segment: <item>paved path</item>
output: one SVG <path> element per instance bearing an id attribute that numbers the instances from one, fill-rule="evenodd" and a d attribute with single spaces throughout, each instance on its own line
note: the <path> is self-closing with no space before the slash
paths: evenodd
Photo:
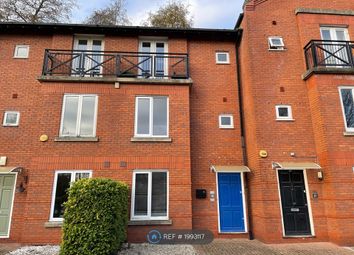
<path id="1" fill-rule="evenodd" d="M 243 239 L 231 239 L 233 240 L 225 239 L 215 239 L 211 244 L 205 245 L 195 245 L 194 247 L 199 255 L 354 255 L 354 251 L 347 248 L 343 248 L 330 243 L 324 243 L 280 244 L 264 244 L 256 240 L 251 241 Z"/>

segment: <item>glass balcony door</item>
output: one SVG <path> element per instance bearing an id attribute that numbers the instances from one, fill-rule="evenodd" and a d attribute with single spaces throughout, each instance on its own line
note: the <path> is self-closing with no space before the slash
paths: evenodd
<path id="1" fill-rule="evenodd" d="M 349 41 L 349 34 L 347 28 L 331 27 L 321 27 L 321 34 L 322 40 L 327 40 L 333 42 L 324 42 L 324 58 L 325 64 L 329 67 L 343 67 L 348 66 L 349 62 L 349 57 L 348 59 L 349 54 L 348 50 L 344 41 Z"/>
<path id="2" fill-rule="evenodd" d="M 139 52 L 141 53 L 139 59 L 139 75 L 143 77 L 162 78 L 168 75 L 168 68 L 167 58 L 164 53 L 168 53 L 167 43 L 162 41 L 148 41 L 144 40 L 140 41 Z"/>
<path id="3" fill-rule="evenodd" d="M 103 47 L 103 40 L 98 38 L 80 38 L 75 38 L 74 45 L 73 73 L 74 71 L 77 75 L 86 76 L 100 76 L 102 72 L 102 68 L 101 64 L 103 60 L 103 53 L 102 55 Z"/>

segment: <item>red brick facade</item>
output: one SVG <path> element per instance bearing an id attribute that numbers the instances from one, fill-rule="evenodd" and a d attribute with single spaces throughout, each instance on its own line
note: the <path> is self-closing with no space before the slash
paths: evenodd
<path id="1" fill-rule="evenodd" d="M 354 85 L 351 74 L 317 74 L 304 78 L 306 68 L 303 48 L 311 39 L 320 39 L 320 25 L 347 26 L 351 38 L 354 38 L 354 15 L 295 12 L 297 8 L 336 10 L 340 11 L 354 9 L 352 2 L 341 0 L 331 4 L 313 1 L 252 0 L 245 5 L 244 16 L 239 28 L 243 32 L 240 44 L 236 45 L 237 30 L 219 31 L 186 30 L 185 34 L 168 30 L 143 30 L 143 35 L 138 32 L 107 33 L 90 30 L 71 31 L 59 32 L 52 30 L 24 34 L 7 31 L 0 36 L 0 64 L 2 68 L 0 112 L 17 111 L 21 113 L 19 127 L 0 127 L 1 145 L 0 156 L 7 156 L 7 166 L 22 166 L 25 171 L 18 175 L 16 186 L 24 185 L 25 191 L 15 193 L 14 204 L 9 238 L 1 238 L 0 242 L 14 242 L 40 244 L 60 242 L 61 228 L 49 224 L 55 170 L 92 170 L 94 177 L 106 177 L 132 184 L 134 170 L 169 170 L 169 223 L 164 225 L 129 225 L 128 240 L 134 242 L 146 241 L 146 234 L 151 229 L 210 229 L 217 238 L 247 238 L 251 233 L 256 238 L 265 242 L 288 242 L 329 241 L 345 245 L 353 245 L 354 213 L 354 153 L 352 136 L 342 135 L 345 130 L 338 87 Z M 155 83 L 149 79 L 125 81 L 116 86 L 114 82 L 59 80 L 49 82 L 41 80 L 44 49 L 73 49 L 75 34 L 104 34 L 104 51 L 139 52 L 139 40 L 142 35 L 148 38 L 168 38 L 168 53 L 188 53 L 191 82 L 169 81 Z M 324 180 L 317 179 L 318 170 L 308 169 L 304 171 L 312 228 L 311 236 L 296 238 L 285 237 L 283 231 L 277 170 L 272 169 L 272 162 L 316 162 L 322 167 Z M 241 174 L 244 184 L 246 231 L 238 234 L 220 233 L 216 174 L 210 167 L 215 166 L 249 166 L 251 173 Z M 98 96 L 97 132 L 98 142 L 58 142 L 64 93 L 83 94 L 94 94 Z M 169 96 L 169 141 L 134 141 L 135 98 L 142 95 L 153 96 Z M 294 121 L 276 121 L 275 106 L 280 104 L 291 105 Z M 284 39 L 285 51 L 269 51 L 268 36 L 280 36 Z M 28 59 L 14 59 L 13 54 L 16 45 L 30 45 Z M 235 128 L 220 129 L 219 114 L 232 114 Z M 215 52 L 229 52 L 229 64 L 216 64 Z M 196 189 L 206 189 L 207 199 L 196 199 Z M 263 159 L 258 153 L 265 149 L 269 155 Z M 43 143 L 38 139 L 45 134 L 50 138 Z M 312 198 L 313 191 L 318 193 L 318 198 Z"/>
<path id="2" fill-rule="evenodd" d="M 348 29 L 350 40 L 354 37 L 353 23 L 354 17 L 352 13 L 345 15 L 343 11 L 353 10 L 354 4 L 349 1 L 280 1 L 275 0 L 261 1 L 253 0 L 245 6 L 244 18 L 240 26 L 243 30 L 243 36 L 240 48 L 240 54 L 243 106 L 248 162 L 248 166 L 253 170 L 250 177 L 251 201 L 251 214 L 255 238 L 268 242 L 329 241 L 345 245 L 353 244 L 354 236 L 354 192 L 353 188 L 354 178 L 352 167 L 354 166 L 353 137 L 343 135 L 345 129 L 339 93 L 339 86 L 354 86 L 352 79 L 353 73 L 341 74 L 315 74 L 306 80 L 301 77 L 306 71 L 304 48 L 309 41 L 321 39 L 320 26 L 333 26 L 344 27 Z M 308 184 L 307 195 L 311 197 L 310 201 L 313 221 L 313 237 L 301 239 L 284 238 L 282 227 L 276 170 L 272 170 L 272 163 L 282 161 L 297 162 L 308 161 L 317 162 L 322 168 L 324 179 L 320 182 L 317 177 L 318 170 L 306 169 Z M 276 121 L 275 108 L 278 104 L 291 105 L 294 121 L 286 122 Z M 268 51 L 268 36 L 280 36 L 284 39 L 285 51 Z M 267 150 L 268 158 L 259 157 L 259 150 Z M 318 198 L 312 198 L 313 191 L 318 193 Z M 302 11 L 298 8 L 307 9 Z"/>

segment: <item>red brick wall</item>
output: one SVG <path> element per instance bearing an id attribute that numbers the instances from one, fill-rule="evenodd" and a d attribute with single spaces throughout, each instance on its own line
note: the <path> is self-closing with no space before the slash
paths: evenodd
<path id="1" fill-rule="evenodd" d="M 93 177 L 106 177 L 131 183 L 133 169 L 169 169 L 169 215 L 173 223 L 169 228 L 179 228 L 190 229 L 192 225 L 191 178 L 189 103 L 190 93 L 189 86 L 134 84 L 121 84 L 119 89 L 114 88 L 114 84 L 84 83 L 40 83 L 36 78 L 41 74 L 44 52 L 46 48 L 71 50 L 73 43 L 73 35 L 35 36 L 30 37 L 2 35 L 0 39 L 1 49 L 0 63 L 4 71 L 1 83 L 0 107 L 1 115 L 6 110 L 16 110 L 21 112 L 20 127 L 0 127 L 1 140 L 5 142 L 0 154 L 8 157 L 8 166 L 22 165 L 30 178 L 25 193 L 16 193 L 10 235 L 10 239 L 1 239 L 1 242 L 44 243 L 58 243 L 61 237 L 60 228 L 45 228 L 44 224 L 49 220 L 55 170 L 70 170 L 74 169 L 93 170 Z M 89 93 L 98 95 L 98 108 L 97 131 L 99 142 L 54 142 L 59 133 L 62 103 L 64 93 Z M 135 97 L 138 95 L 165 95 L 169 97 L 169 132 L 172 143 L 136 143 L 129 141 L 134 134 Z M 138 52 L 138 38 L 107 37 L 105 39 L 105 50 Z M 28 59 L 12 59 L 15 44 L 30 44 L 30 54 Z M 130 242 L 145 240 L 147 227 L 129 227 L 128 234 Z M 171 48 L 177 52 L 186 52 L 186 42 L 176 39 L 169 42 Z M 40 142 L 39 137 L 45 133 L 50 139 L 46 142 Z M 104 161 L 110 161 L 110 168 L 104 168 Z M 127 167 L 119 167 L 121 161 L 127 162 Z M 24 180 L 19 176 L 17 186 Z M 14 93 L 18 95 L 16 100 L 11 97 Z"/>
<path id="2" fill-rule="evenodd" d="M 238 101 L 236 67 L 235 43 L 215 43 L 204 41 L 190 41 L 188 46 L 190 55 L 191 75 L 194 82 L 191 92 L 191 141 L 192 175 L 193 211 L 193 228 L 203 229 L 207 228 L 217 235 L 218 231 L 217 206 L 217 199 L 212 203 L 209 197 L 210 191 L 214 191 L 216 197 L 216 174 L 210 171 L 211 165 L 243 165 L 242 157 Z M 234 120 L 234 129 L 219 129 L 218 118 L 220 114 L 233 114 Z M 215 51 L 228 51 L 230 55 L 230 65 L 217 65 L 215 59 Z M 206 189 L 208 194 L 206 199 L 195 199 L 195 189 Z"/>
<path id="3" fill-rule="evenodd" d="M 301 76 L 306 71 L 303 47 L 312 39 L 320 39 L 320 24 L 349 25 L 350 37 L 354 38 L 352 17 L 328 15 L 295 14 L 295 9 L 300 7 L 307 8 L 346 10 L 352 10 L 354 6 L 351 1 L 293 1 L 269 0 L 267 1 L 252 1 L 245 9 L 245 16 L 242 23 L 243 35 L 240 54 L 246 131 L 247 156 L 252 170 L 250 185 L 251 189 L 251 212 L 255 237 L 267 242 L 331 241 L 341 244 L 353 244 L 353 208 L 353 185 L 352 160 L 353 150 L 351 137 L 343 137 L 344 126 L 337 86 L 342 84 L 352 85 L 351 76 L 330 75 L 318 75 L 305 82 Z M 317 181 L 316 170 L 306 170 L 309 185 L 308 196 L 315 190 L 319 195 L 318 199 L 310 199 L 313 214 L 315 237 L 308 239 L 283 239 L 282 232 L 278 187 L 275 171 L 270 168 L 273 161 L 308 161 L 319 162 L 324 172 L 324 181 Z M 291 104 L 295 122 L 276 122 L 275 117 L 275 104 Z M 268 51 L 267 36 L 282 36 L 287 50 L 278 52 Z M 258 156 L 260 148 L 268 151 L 268 158 L 263 159 Z M 290 152 L 295 152 L 296 158 L 290 156 Z M 284 92 L 280 91 L 283 86 Z"/>

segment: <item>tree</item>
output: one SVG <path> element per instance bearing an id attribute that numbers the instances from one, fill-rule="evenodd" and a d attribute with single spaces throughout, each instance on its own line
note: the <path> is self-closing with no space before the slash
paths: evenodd
<path id="1" fill-rule="evenodd" d="M 179 1 L 170 1 L 169 3 L 159 8 L 155 13 L 149 12 L 149 16 L 147 20 L 144 25 L 157 27 L 178 28 L 191 28 L 193 24 L 193 19 L 189 17 L 190 12 L 189 9 L 189 5 L 183 3 Z"/>
<path id="2" fill-rule="evenodd" d="M 0 0 L 0 21 L 25 22 L 31 23 L 46 22 L 54 22 L 54 23 L 67 21 L 70 19 L 72 8 L 77 5 L 75 0 Z"/>
<path id="3" fill-rule="evenodd" d="M 86 19 L 85 23 L 89 24 L 104 25 L 126 25 L 130 24 L 129 20 L 126 13 L 126 9 L 124 8 L 125 2 L 124 0 L 112 0 L 110 4 L 106 7 L 101 9 L 96 10 Z"/>

